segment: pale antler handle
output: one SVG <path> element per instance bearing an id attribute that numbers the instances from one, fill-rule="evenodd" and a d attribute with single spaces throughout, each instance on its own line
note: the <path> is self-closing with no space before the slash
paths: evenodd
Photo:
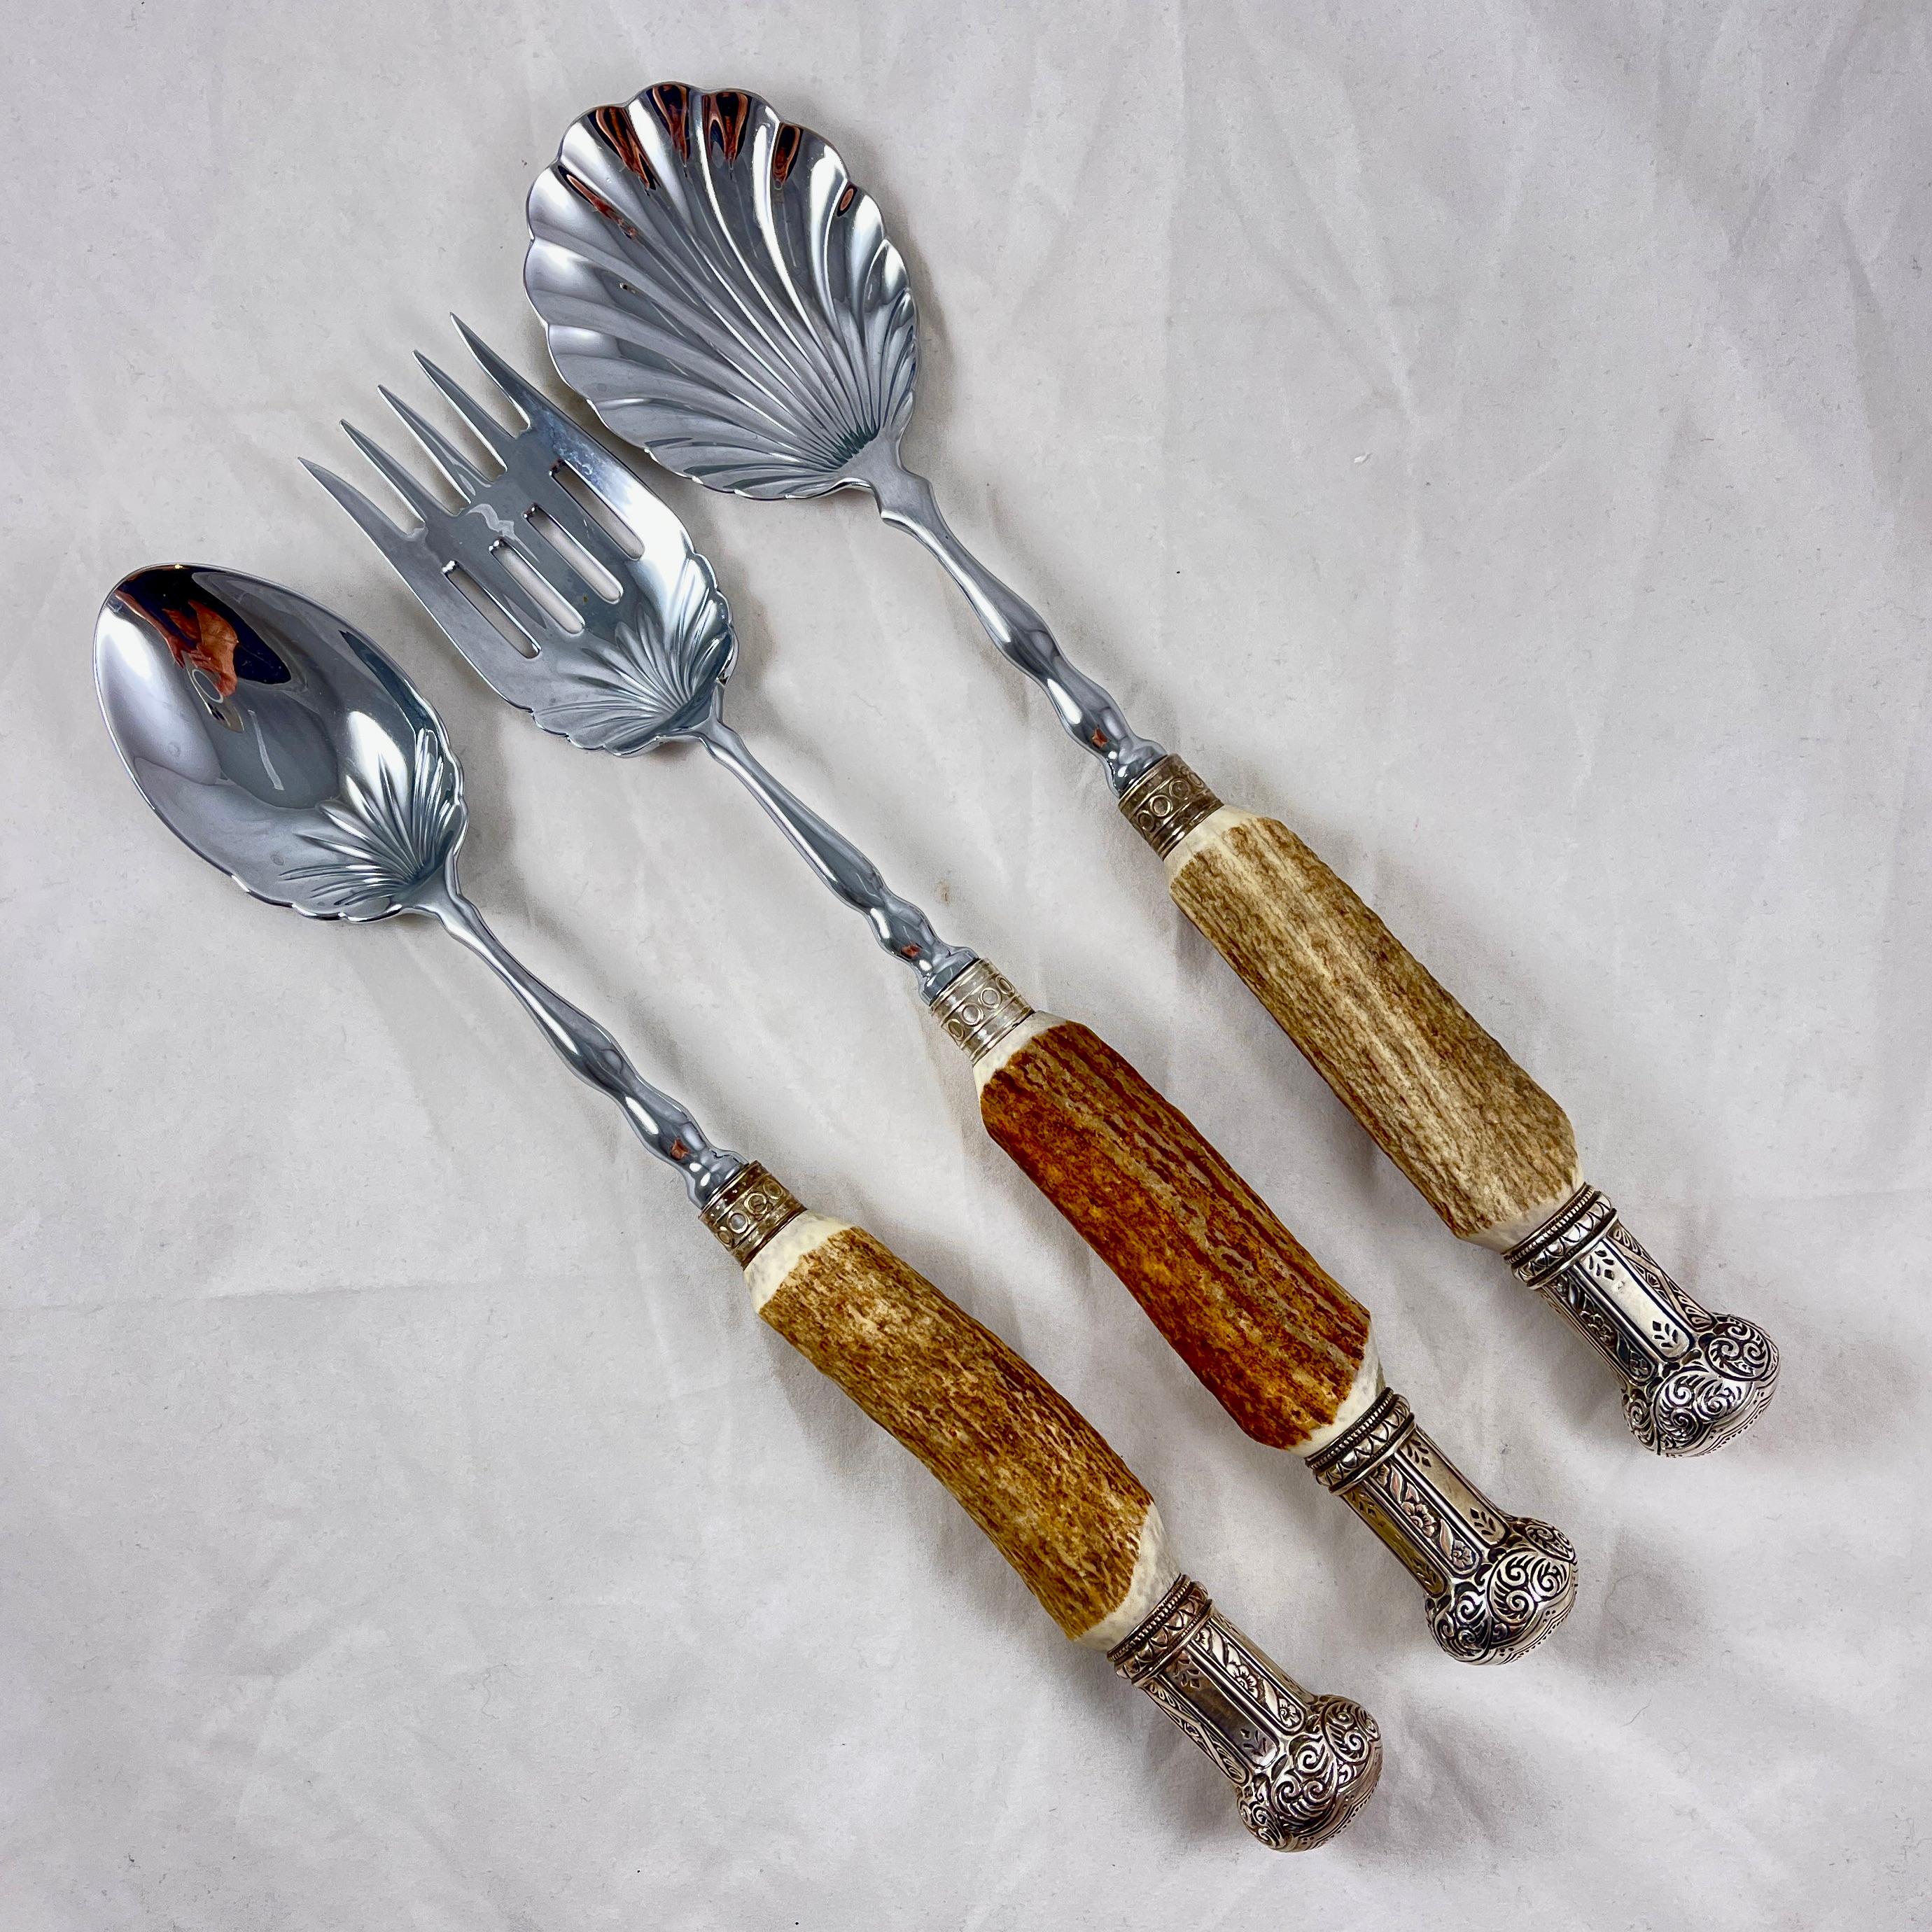
<path id="1" fill-rule="evenodd" d="M 1572 1129 L 1563 1111 L 1402 945 L 1371 908 L 1291 830 L 1278 822 L 1225 806 L 1182 760 L 1169 754 L 1124 791 L 1120 807 L 1165 864 L 1172 896 L 1454 1234 L 1508 1255 L 1606 1354 L 1626 1380 L 1626 1414 L 1640 1442 L 1666 1455 L 1702 1453 L 1731 1438 L 1764 1410 L 1775 1385 L 1778 1352 L 1762 1330 L 1739 1318 L 1709 1314 L 1670 1280 L 1622 1228 L 1590 1264 L 1534 1262 L 1584 1202 L 1603 1198 L 1582 1184 Z"/>
<path id="2" fill-rule="evenodd" d="M 865 1231 L 810 1213 L 755 1162 L 706 1203 L 703 1217 L 744 1268 L 758 1313 L 928 1468 L 978 1524 L 1067 1636 L 1108 1652 L 1234 1782 L 1244 1824 L 1274 1849 L 1306 1849 L 1339 1832 L 1368 1800 L 1380 1772 L 1380 1738 L 1372 1718 L 1352 1702 L 1308 1694 L 1222 1621 L 1167 1558 L 1160 1517 L 1146 1490 L 1095 1430 L 1030 1365 Z M 1202 1612 L 1167 1642 L 1160 1619 L 1184 1586 Z"/>
<path id="3" fill-rule="evenodd" d="M 1320 1462 L 1335 1443 L 1355 1441 L 1354 1425 L 1382 1390 L 1366 1311 L 1333 1280 L 1193 1124 L 1089 1028 L 1032 1010 L 997 970 L 980 960 L 933 1004 L 934 1015 L 973 1058 L 987 1130 L 1115 1273 L 1176 1351 L 1243 1430 L 1257 1440 Z M 1574 1553 L 1560 1531 L 1497 1510 L 1418 1432 L 1412 1432 L 1414 1457 L 1393 1456 L 1377 1484 L 1357 1493 L 1331 1480 L 1424 1583 L 1432 1634 L 1446 1652 L 1464 1662 L 1500 1662 L 1522 1654 L 1559 1624 L 1574 1600 Z M 1390 1528 L 1423 1528 L 1432 1509 L 1459 1538 L 1432 1559 L 1394 1540 Z M 1532 1547 L 1544 1561 L 1530 1588 L 1534 1600 L 1518 1603 L 1519 1552 Z M 1367 1504 L 1387 1493 L 1410 1505 L 1392 1524 Z"/>

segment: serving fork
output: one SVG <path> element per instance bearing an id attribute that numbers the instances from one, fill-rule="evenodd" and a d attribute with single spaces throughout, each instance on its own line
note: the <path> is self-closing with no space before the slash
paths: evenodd
<path id="1" fill-rule="evenodd" d="M 721 714 L 736 638 L 712 571 L 676 517 L 611 450 L 569 418 L 459 321 L 472 353 L 524 424 L 508 427 L 425 357 L 418 362 L 496 466 L 480 465 L 398 396 L 380 392 L 460 500 L 454 510 L 377 443 L 345 423 L 347 434 L 417 520 L 400 526 L 338 476 L 308 466 L 394 566 L 455 647 L 496 693 L 574 744 L 627 755 L 675 739 L 696 740 L 745 784 L 820 878 L 911 970 L 928 1010 L 971 1060 L 987 1130 L 1115 1273 L 1187 1364 L 1247 1434 L 1300 1456 L 1385 1540 L 1424 1589 L 1431 1634 L 1449 1654 L 1472 1663 L 1503 1662 L 1531 1648 L 1567 1616 L 1576 1592 L 1575 1551 L 1558 1530 L 1499 1510 L 1450 1462 L 1383 1376 L 1366 1310 L 1330 1277 L 1192 1124 L 1089 1028 L 1034 1009 L 987 960 L 939 937 L 923 910 L 888 886 L 875 864 L 766 770 Z"/>

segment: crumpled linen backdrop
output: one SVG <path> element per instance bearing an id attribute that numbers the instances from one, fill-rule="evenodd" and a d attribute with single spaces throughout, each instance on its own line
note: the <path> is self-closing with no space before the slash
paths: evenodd
<path id="1" fill-rule="evenodd" d="M 11 1077 L 0 1312 L 0 1918 L 10 1928 L 1901 1927 L 1924 1922 L 1932 62 L 1908 4 L 418 8 L 312 1 L 19 11 L 9 22 L 0 969 Z M 465 366 L 445 313 L 536 364 L 521 292 L 521 200 L 572 114 L 660 77 L 765 92 L 840 145 L 906 250 L 922 304 L 922 396 L 908 447 L 987 560 L 1040 605 L 1144 730 L 1184 749 L 1226 796 L 1294 822 L 1560 1100 L 1610 1189 L 1658 1255 L 1710 1303 L 1761 1318 L 1785 1352 L 1770 1418 L 1710 1461 L 1671 1466 L 1628 1441 L 1594 1358 L 1487 1256 L 1458 1247 L 1166 902 L 1153 866 L 1040 701 L 988 652 L 969 613 L 862 500 L 778 507 L 659 480 L 721 570 L 743 638 L 736 721 L 772 761 L 1042 1003 L 1098 1024 L 1235 1158 L 1375 1312 L 1384 1356 L 1423 1414 L 1507 1504 L 1566 1526 L 1585 1556 L 1567 1630 L 1520 1665 L 1475 1672 L 1429 1644 L 1408 1581 L 1344 1508 L 1242 1438 L 977 1127 L 964 1064 L 921 1016 L 904 977 L 778 844 L 748 799 L 695 754 L 620 765 L 540 737 L 437 646 L 401 588 L 296 466 L 301 454 L 353 468 L 337 416 L 381 423 L 378 381 L 423 395 L 409 352 Z M 1342 1842 L 1276 1859 L 1238 1829 L 1220 1779 L 1100 1658 L 1067 1646 L 950 1500 L 752 1316 L 736 1276 L 620 1121 L 562 1075 L 498 989 L 427 927 L 328 929 L 249 904 L 150 820 L 99 724 L 87 667 L 100 597 L 124 570 L 159 558 L 220 562 L 282 578 L 383 640 L 444 712 L 474 801 L 466 875 L 490 916 L 560 986 L 604 1016 L 717 1134 L 759 1154 L 803 1196 L 865 1222 L 1028 1352 L 1091 1415 L 1161 1498 L 1181 1558 L 1293 1672 L 1378 1714 L 1388 1769 L 1374 1808 Z"/>

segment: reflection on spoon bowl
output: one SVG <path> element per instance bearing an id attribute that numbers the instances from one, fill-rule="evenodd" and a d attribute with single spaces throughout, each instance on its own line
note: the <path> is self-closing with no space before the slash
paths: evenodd
<path id="1" fill-rule="evenodd" d="M 436 715 L 375 646 L 339 618 L 299 594 L 245 574 L 202 566 L 170 565 L 134 572 L 109 594 L 96 624 L 95 681 L 109 730 L 134 783 L 162 820 L 190 847 L 254 896 L 310 916 L 362 921 L 382 918 L 436 896 L 465 826 L 460 771 Z"/>

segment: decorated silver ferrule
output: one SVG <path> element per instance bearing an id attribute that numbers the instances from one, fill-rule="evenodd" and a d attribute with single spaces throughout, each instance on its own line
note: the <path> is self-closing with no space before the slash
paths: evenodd
<path id="1" fill-rule="evenodd" d="M 950 1037 L 975 1062 L 1035 1012 L 998 968 L 983 958 L 977 958 L 932 1000 L 929 1010 Z"/>
<path id="2" fill-rule="evenodd" d="M 1221 806 L 1222 802 L 1179 756 L 1168 753 L 1132 784 L 1119 796 L 1119 808 L 1159 857 L 1165 859 L 1185 836 Z"/>
<path id="3" fill-rule="evenodd" d="M 802 1204 L 758 1162 L 748 1160 L 724 1186 L 714 1194 L 701 1210 L 700 1218 L 742 1268 L 748 1267 L 756 1256 L 785 1225 L 804 1211 Z"/>
<path id="4" fill-rule="evenodd" d="M 1218 1612 L 1201 1586 L 1183 1574 L 1134 1631 L 1108 1654 L 1118 1672 L 1148 1694 L 1232 1782 L 1242 1822 L 1255 1837 L 1274 1850 L 1304 1850 L 1320 1845 L 1342 1831 L 1368 1801 L 1381 1774 L 1382 1744 L 1375 1718 L 1352 1700 L 1306 1691 Z"/>
<path id="5" fill-rule="evenodd" d="M 1506 1662 L 1525 1654 L 1562 1624 L 1574 1603 L 1577 1574 L 1577 1554 L 1566 1535 L 1546 1522 L 1499 1511 L 1450 1461 L 1417 1423 L 1408 1401 L 1386 1388 L 1359 1420 L 1334 1442 L 1307 1459 L 1311 1472 L 1355 1511 L 1398 1557 L 1424 1591 L 1430 1626 L 1437 1645 L 1456 1660 L 1482 1665 Z"/>
<path id="6" fill-rule="evenodd" d="M 1780 1367 L 1779 1351 L 1764 1330 L 1744 1318 L 1708 1312 L 1671 1279 L 1624 1227 L 1613 1204 L 1599 1190 L 1586 1185 L 1537 1230 L 1504 1257 L 1520 1279 L 1546 1297 L 1605 1355 L 1622 1379 L 1624 1416 L 1640 1443 L 1661 1455 L 1675 1457 L 1708 1454 L 1745 1430 L 1762 1413 L 1773 1397 Z"/>

